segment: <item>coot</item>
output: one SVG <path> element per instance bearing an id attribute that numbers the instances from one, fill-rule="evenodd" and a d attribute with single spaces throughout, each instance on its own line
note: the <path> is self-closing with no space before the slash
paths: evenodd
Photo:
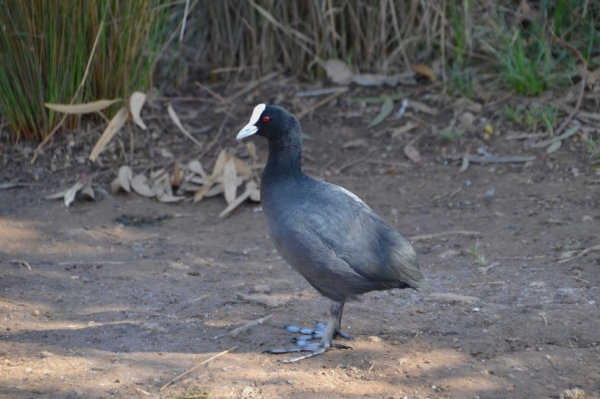
<path id="1" fill-rule="evenodd" d="M 260 104 L 255 107 L 249 122 L 237 135 L 238 140 L 255 134 L 267 138 L 269 145 L 269 156 L 262 176 L 261 187 L 261 199 L 270 235 L 276 248 L 283 258 L 311 284 L 318 292 L 332 301 L 329 319 L 324 329 L 307 330 L 309 337 L 322 337 L 319 343 L 308 343 L 300 338 L 296 347 L 271 349 L 269 353 L 309 352 L 301 356 L 285 361 L 292 362 L 322 354 L 331 347 L 350 348 L 349 346 L 333 342 L 334 335 L 352 339 L 350 335 L 339 329 L 345 301 L 358 299 L 358 295 L 376 290 L 401 289 L 410 288 L 420 291 L 427 291 L 424 276 L 419 266 L 416 253 L 408 240 L 385 222 L 357 196 L 343 188 L 305 175 L 301 169 L 302 133 L 298 120 L 290 113 L 279 106 Z M 290 332 L 303 332 L 299 327 L 287 326 Z"/>

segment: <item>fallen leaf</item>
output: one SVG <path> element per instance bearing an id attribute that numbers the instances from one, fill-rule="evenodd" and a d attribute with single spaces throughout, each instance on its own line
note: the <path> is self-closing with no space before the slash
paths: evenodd
<path id="1" fill-rule="evenodd" d="M 404 152 L 405 154 L 412 162 L 417 163 L 421 162 L 421 157 L 419 152 L 413 145 L 409 143 L 404 148 Z"/>
<path id="2" fill-rule="evenodd" d="M 464 156 L 462 160 L 462 164 L 460 169 L 459 172 L 460 173 L 461 173 L 467 170 L 469 166 L 469 158 L 468 156 Z"/>
<path id="3" fill-rule="evenodd" d="M 98 156 L 104 149 L 107 144 L 121 128 L 125 123 L 127 121 L 128 113 L 127 109 L 123 106 L 112 119 L 95 145 L 89 157 L 92 162 L 95 162 Z"/>
<path id="4" fill-rule="evenodd" d="M 549 154 L 556 152 L 562 145 L 562 141 L 558 141 L 553 143 L 549 146 L 548 147 L 546 151 L 548 155 Z"/>
<path id="5" fill-rule="evenodd" d="M 367 127 L 370 128 L 375 126 L 382 122 L 386 118 L 390 115 L 393 110 L 394 106 L 394 103 L 392 99 L 388 96 L 384 96 L 384 101 L 381 108 L 380 113 L 371 121 Z"/>
<path id="6" fill-rule="evenodd" d="M 206 179 L 207 175 L 202 166 L 200 162 L 196 160 L 188 162 L 188 170 L 189 170 L 194 173 L 200 175 L 204 179 Z"/>
<path id="7" fill-rule="evenodd" d="M 434 70 L 430 67 L 424 64 L 413 64 L 411 68 L 411 69 L 419 74 L 424 76 L 433 82 L 437 80 Z"/>
<path id="8" fill-rule="evenodd" d="M 237 171 L 235 163 L 234 157 L 230 157 L 227 161 L 224 166 L 223 177 L 223 181 L 225 193 L 225 199 L 228 205 L 235 201 L 237 189 Z"/>
<path id="9" fill-rule="evenodd" d="M 249 141 L 245 144 L 250 156 L 255 160 L 259 159 L 258 158 L 257 156 L 255 144 L 251 141 Z"/>
<path id="10" fill-rule="evenodd" d="M 368 74 L 360 74 L 352 76 L 352 82 L 361 86 L 377 86 L 382 85 L 387 82 L 388 77 L 384 75 Z"/>
<path id="11" fill-rule="evenodd" d="M 352 80 L 353 73 L 349 67 L 343 61 L 335 59 L 330 59 L 325 62 L 324 67 L 326 71 L 328 77 L 336 84 L 345 85 L 351 82 Z"/>
<path id="12" fill-rule="evenodd" d="M 100 100 L 88 103 L 82 104 L 75 104 L 71 105 L 67 104 L 59 104 L 45 103 L 45 106 L 50 109 L 59 112 L 70 114 L 84 114 L 96 112 L 107 108 L 116 102 L 123 101 L 122 99 L 115 99 L 113 100 Z"/>
<path id="13" fill-rule="evenodd" d="M 258 185 L 253 181 L 249 181 L 246 186 L 246 191 L 237 198 L 219 215 L 219 218 L 222 218 L 226 216 L 254 193 L 258 190 Z"/>
<path id="14" fill-rule="evenodd" d="M 85 182 L 81 190 L 81 194 L 88 196 L 91 200 L 95 200 L 95 193 L 91 185 L 92 179 L 90 178 L 85 181 Z"/>
<path id="15" fill-rule="evenodd" d="M 236 157 L 232 157 L 235 163 L 236 168 L 238 175 L 249 177 L 253 176 L 253 172 L 249 165 L 248 165 L 242 160 Z"/>
<path id="16" fill-rule="evenodd" d="M 341 147 L 343 149 L 350 149 L 364 147 L 367 143 L 366 139 L 355 139 L 357 140 L 352 140 L 344 143 Z"/>
<path id="17" fill-rule="evenodd" d="M 173 186 L 178 187 L 181 183 L 182 178 L 181 175 L 180 165 L 179 160 L 176 160 L 175 163 L 174 167 L 173 176 L 171 177 L 170 184 Z"/>
<path id="18" fill-rule="evenodd" d="M 424 113 L 430 115 L 434 116 L 438 114 L 438 111 L 423 103 L 418 101 L 412 100 L 409 101 L 409 106 L 416 111 Z"/>
<path id="19" fill-rule="evenodd" d="M 180 130 L 183 134 L 191 140 L 201 148 L 202 148 L 202 144 L 193 137 L 183 126 L 178 116 L 173 108 L 171 104 L 168 104 L 168 110 L 167 108 L 169 115 L 174 123 Z"/>
<path id="20" fill-rule="evenodd" d="M 201 200 L 208 193 L 212 186 L 223 173 L 223 169 L 226 162 L 230 157 L 225 150 L 222 150 L 217 158 L 213 171 L 210 177 L 206 181 L 203 187 L 194 194 L 193 202 L 197 202 Z"/>
<path id="21" fill-rule="evenodd" d="M 128 166 L 125 165 L 120 167 L 116 179 L 111 182 L 111 188 L 114 193 L 118 192 L 120 188 L 121 188 L 130 194 L 131 190 L 130 183 L 132 179 L 132 169 Z"/>
<path id="22" fill-rule="evenodd" d="M 72 202 L 74 201 L 76 194 L 83 186 L 83 182 L 80 180 L 70 188 L 64 193 L 64 203 L 66 207 L 69 207 Z"/>
<path id="23" fill-rule="evenodd" d="M 158 201 L 165 203 L 177 202 L 182 201 L 186 198 L 183 196 L 176 197 L 171 194 L 165 193 L 157 197 Z"/>
<path id="24" fill-rule="evenodd" d="M 155 197 L 155 193 L 146 182 L 148 181 L 147 177 L 143 174 L 137 174 L 131 181 L 131 186 L 136 193 L 145 197 Z"/>
<path id="25" fill-rule="evenodd" d="M 490 134 L 488 135 L 492 135 L 494 131 L 492 125 L 488 124 L 486 124 L 484 128 L 485 133 Z"/>
<path id="26" fill-rule="evenodd" d="M 392 138 L 395 138 L 408 132 L 419 126 L 419 123 L 409 122 L 403 126 L 392 131 Z"/>
<path id="27" fill-rule="evenodd" d="M 148 129 L 147 128 L 140 115 L 141 111 L 146 99 L 146 94 L 136 91 L 130 96 L 129 103 L 129 109 L 132 116 L 133 120 L 138 126 L 144 130 Z"/>

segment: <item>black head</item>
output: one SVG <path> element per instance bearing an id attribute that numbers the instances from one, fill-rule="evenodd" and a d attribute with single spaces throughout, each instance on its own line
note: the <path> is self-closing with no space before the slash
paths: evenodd
<path id="1" fill-rule="evenodd" d="M 296 133 L 300 136 L 301 132 L 299 123 L 293 115 L 283 108 L 278 106 L 272 105 L 260 104 L 255 107 L 249 122 L 238 134 L 236 138 L 241 139 L 256 134 L 264 137 L 270 140 L 275 140 L 280 139 L 284 136 Z"/>

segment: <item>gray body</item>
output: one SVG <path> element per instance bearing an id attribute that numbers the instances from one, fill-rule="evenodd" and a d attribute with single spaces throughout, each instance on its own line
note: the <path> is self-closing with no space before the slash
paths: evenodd
<path id="1" fill-rule="evenodd" d="M 424 277 L 418 265 L 417 255 L 409 241 L 384 221 L 360 199 L 345 189 L 304 175 L 279 180 L 277 185 L 265 185 L 261 193 L 269 231 L 275 246 L 285 260 L 309 282 L 321 294 L 334 301 L 356 300 L 358 295 L 375 290 L 383 290 L 395 288 L 409 288 L 420 289 Z"/>

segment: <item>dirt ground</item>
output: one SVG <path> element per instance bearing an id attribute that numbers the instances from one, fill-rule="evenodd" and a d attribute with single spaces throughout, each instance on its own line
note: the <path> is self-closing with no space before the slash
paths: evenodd
<path id="1" fill-rule="evenodd" d="M 481 137 L 482 124 L 455 142 L 442 143 L 434 136 L 453 116 L 451 105 L 437 105 L 442 111 L 435 119 L 414 112 L 407 115 L 423 125 L 413 131 L 391 139 L 391 130 L 406 122 L 392 118 L 371 131 L 364 128 L 378 110 L 335 101 L 302 120 L 303 130 L 314 139 L 305 141 L 305 171 L 351 190 L 413 242 L 433 292 L 460 296 L 426 295 L 406 290 L 376 292 L 346 306 L 342 326 L 356 337 L 350 350 L 332 349 L 324 355 L 292 364 L 282 364 L 290 355 L 267 355 L 263 350 L 284 345 L 291 334 L 279 327 L 287 322 L 309 327 L 326 317 L 329 304 L 278 256 L 269 240 L 259 204 L 247 202 L 223 220 L 217 216 L 226 205 L 222 196 L 196 203 L 162 204 L 134 194 L 112 194 L 108 183 L 114 176 L 114 167 L 96 180 L 107 194 L 97 202 L 76 201 L 67 209 L 61 201 L 43 197 L 71 185 L 79 174 L 92 170 L 84 161 L 49 172 L 61 146 L 51 148 L 36 164 L 30 166 L 31 142 L 3 147 L 2 183 L 19 180 L 29 185 L 0 191 L 0 398 L 223 398 L 600 398 L 600 251 L 592 251 L 571 260 L 585 249 L 600 245 L 600 176 L 579 146 L 567 145 L 549 156 L 542 150 L 523 151 L 523 142 L 503 140 L 508 130 L 485 105 L 482 112 L 498 130 L 488 142 Z M 497 155 L 535 155 L 533 163 L 471 165 L 463 174 L 451 154 L 475 150 L 482 145 Z M 178 156 L 189 143 L 171 126 L 166 139 L 138 132 L 137 149 L 166 148 Z M 257 95 L 238 107 L 222 132 L 220 145 L 240 148 L 233 138 L 250 115 L 253 104 L 261 101 Z M 144 217 L 170 216 L 156 224 L 142 227 L 125 227 L 114 220 L 123 214 Z M 421 163 L 409 162 L 402 150 L 409 141 L 421 152 Z M 159 391 L 169 381 L 208 358 L 235 347 L 232 351 L 206 363 Z M 227 335 L 231 330 L 272 314 L 267 321 L 233 337 Z M 202 135 L 207 143 L 214 138 L 223 113 L 211 118 L 214 129 Z M 195 110 L 188 103 L 190 119 L 202 119 L 209 109 Z M 267 305 L 247 301 L 240 294 L 270 299 Z M 256 138 L 260 157 L 266 158 L 266 144 Z M 211 150 L 202 161 L 209 164 L 216 152 Z"/>

